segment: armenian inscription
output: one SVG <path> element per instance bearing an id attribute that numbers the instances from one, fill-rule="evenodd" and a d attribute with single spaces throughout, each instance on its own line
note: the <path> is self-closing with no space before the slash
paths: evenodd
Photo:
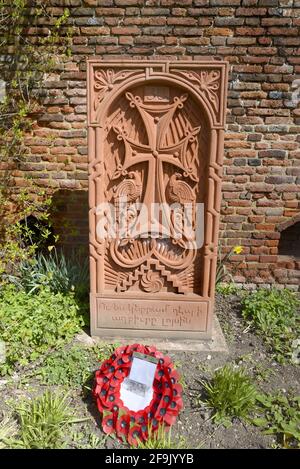
<path id="1" fill-rule="evenodd" d="M 202 302 L 187 303 L 175 301 L 163 301 L 158 302 L 146 300 L 117 300 L 98 298 L 97 303 L 98 316 L 97 317 L 97 327 L 116 328 L 151 329 L 167 330 L 170 328 L 173 330 L 189 330 L 193 331 L 196 327 L 201 327 L 204 332 L 207 320 L 208 302 Z"/>

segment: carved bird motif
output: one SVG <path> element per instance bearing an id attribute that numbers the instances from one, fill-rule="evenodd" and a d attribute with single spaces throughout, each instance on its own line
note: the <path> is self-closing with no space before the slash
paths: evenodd
<path id="1" fill-rule="evenodd" d="M 118 186 L 115 191 L 116 193 L 114 197 L 116 201 L 120 201 L 120 199 L 124 199 L 128 203 L 134 202 L 139 199 L 142 193 L 142 183 L 140 175 L 137 171 L 132 171 L 128 173 L 128 178 L 123 180 Z"/>
<path id="2" fill-rule="evenodd" d="M 130 226 L 134 226 L 134 223 L 137 217 L 137 211 L 134 205 L 128 206 L 139 200 L 142 194 L 142 181 L 140 175 L 137 171 L 132 171 L 128 173 L 128 178 L 124 179 L 118 186 L 115 190 L 115 195 L 114 199 L 116 212 L 115 213 L 117 222 L 122 224 L 122 226 L 126 226 L 130 229 Z M 122 241 L 126 244 L 130 236 L 126 231 L 126 234 L 122 233 L 125 240 Z"/>
<path id="3" fill-rule="evenodd" d="M 171 204 L 178 203 L 182 205 L 187 204 L 191 204 L 195 201 L 196 197 L 193 190 L 187 182 L 181 180 L 183 176 L 181 173 L 174 173 L 170 178 L 169 182 L 167 186 L 166 193 L 168 199 Z M 173 209 L 172 208 L 170 216 L 171 226 L 170 226 L 172 242 L 179 245 L 185 249 L 186 245 L 185 238 L 186 240 L 185 225 L 184 221 L 183 212 L 184 208 L 182 206 L 179 210 Z"/>
<path id="4" fill-rule="evenodd" d="M 167 197 L 171 203 L 176 203 L 185 204 L 194 202 L 196 197 L 192 189 L 189 184 L 184 181 L 180 180 L 183 176 L 179 173 L 174 173 L 170 178 L 167 188 Z"/>

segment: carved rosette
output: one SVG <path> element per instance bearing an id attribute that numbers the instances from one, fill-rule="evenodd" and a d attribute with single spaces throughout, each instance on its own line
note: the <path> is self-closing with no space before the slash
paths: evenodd
<path id="1" fill-rule="evenodd" d="M 160 292 L 163 287 L 164 282 L 162 278 L 161 277 L 159 272 L 148 271 L 141 279 L 140 283 L 143 290 L 148 293 L 156 293 Z"/>

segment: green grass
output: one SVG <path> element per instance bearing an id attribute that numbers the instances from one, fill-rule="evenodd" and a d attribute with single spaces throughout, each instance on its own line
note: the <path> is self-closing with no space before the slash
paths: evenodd
<path id="1" fill-rule="evenodd" d="M 248 420 L 250 413 L 255 407 L 257 391 L 250 378 L 246 373 L 245 369 L 241 368 L 236 368 L 232 365 L 226 365 L 215 371 L 211 379 L 200 381 L 204 390 L 204 400 L 197 396 L 195 402 L 196 406 L 203 405 L 213 410 L 213 420 L 217 423 L 223 424 L 228 427 L 231 423 L 233 418 L 238 418 Z"/>
<path id="2" fill-rule="evenodd" d="M 69 431 L 69 427 L 74 423 L 85 420 L 76 418 L 70 408 L 67 395 L 54 394 L 47 390 L 43 395 L 32 400 L 23 401 L 16 409 L 17 418 L 19 422 L 19 428 L 18 438 L 10 441 L 10 447 L 16 448 L 33 449 L 57 449 L 65 447 L 66 443 L 66 435 Z"/>
<path id="3" fill-rule="evenodd" d="M 166 429 L 164 425 L 159 425 L 155 432 L 150 425 L 148 428 L 148 438 L 145 442 L 138 441 L 137 445 L 133 448 L 140 449 L 184 449 L 188 448 L 186 440 L 182 436 L 178 439 L 173 439 L 171 433 L 171 429 Z"/>
<path id="4" fill-rule="evenodd" d="M 9 441 L 16 435 L 17 431 L 17 425 L 15 420 L 10 417 L 6 415 L 0 420 L 0 449 L 8 448 L 9 446 Z"/>
<path id="5" fill-rule="evenodd" d="M 272 352 L 274 356 L 279 362 L 292 361 L 293 355 L 293 345 L 300 335 L 300 318 L 298 310 L 300 303 L 295 294 L 289 290 L 285 289 L 281 290 L 271 289 L 261 289 L 252 293 L 243 299 L 242 304 L 242 314 L 245 320 L 249 322 L 262 337 Z"/>
<path id="6" fill-rule="evenodd" d="M 17 290 L 15 286 L 10 285 L 2 288 L 0 292 L 0 336 L 5 345 L 6 353 L 5 362 L 0 364 L 0 374 L 11 373 L 17 365 L 25 365 L 34 360 L 51 349 L 60 347 L 60 346 L 73 338 L 76 333 L 80 330 L 84 323 L 77 304 L 72 293 L 65 294 L 59 293 L 53 293 L 47 288 L 39 290 L 36 294 L 29 295 L 24 291 Z"/>

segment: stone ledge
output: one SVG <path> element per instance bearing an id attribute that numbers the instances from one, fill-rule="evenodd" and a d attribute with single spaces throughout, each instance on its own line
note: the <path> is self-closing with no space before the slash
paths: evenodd
<path id="1" fill-rule="evenodd" d="M 118 342 L 123 345 L 128 344 L 139 343 L 143 344 L 147 343 L 154 346 L 159 350 L 166 351 L 187 351 L 213 353 L 229 353 L 225 338 L 222 331 L 217 317 L 215 315 L 213 322 L 212 337 L 211 339 L 193 340 L 183 340 L 153 339 L 139 338 L 137 333 L 137 337 L 130 339 L 125 339 L 121 337 L 102 337 L 90 336 L 84 332 L 76 336 L 76 340 L 89 346 L 93 346 L 101 342 L 113 343 Z"/>

